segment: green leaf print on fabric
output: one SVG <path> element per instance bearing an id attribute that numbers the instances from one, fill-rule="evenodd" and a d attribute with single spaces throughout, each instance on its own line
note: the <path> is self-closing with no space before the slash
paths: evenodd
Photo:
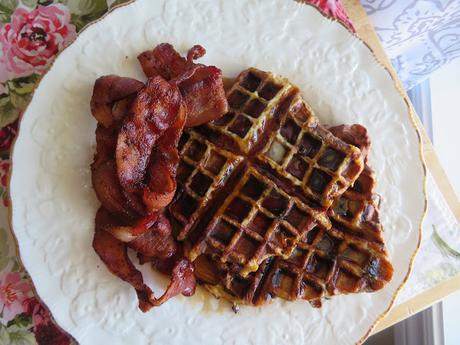
<path id="1" fill-rule="evenodd" d="M 34 335 L 29 328 L 30 328 L 31 324 L 29 323 L 28 327 L 24 327 L 23 325 L 19 324 L 13 324 L 6 327 L 0 323 L 0 344 L 17 345 L 37 345 L 37 342 Z"/>
<path id="2" fill-rule="evenodd" d="M 125 3 L 130 1 L 132 0 L 107 0 L 108 7 L 110 8 L 110 9 L 114 7 Z"/>
<path id="3" fill-rule="evenodd" d="M 26 329 L 30 328 L 32 325 L 32 320 L 30 316 L 24 313 L 17 315 L 14 319 L 8 322 L 7 326 L 10 326 L 15 325 L 21 328 Z"/>
<path id="4" fill-rule="evenodd" d="M 460 260 L 460 252 L 459 252 L 454 249 L 445 241 L 442 238 L 436 229 L 435 225 L 433 225 L 433 232 L 431 236 L 432 239 L 434 243 L 437 247 L 442 253 L 443 255 Z"/>
<path id="5" fill-rule="evenodd" d="M 66 4 L 68 6 L 71 13 L 71 23 L 76 26 L 77 31 L 79 31 L 86 25 L 102 16 L 108 9 L 107 0 L 81 0 L 79 1 L 71 1 Z"/>
<path id="6" fill-rule="evenodd" d="M 1 0 L 0 3 L 0 21 L 4 23 L 9 22 L 12 14 L 14 11 L 18 4 L 18 0 Z"/>
<path id="7" fill-rule="evenodd" d="M 39 79 L 39 75 L 34 73 L 26 77 L 12 79 L 5 83 L 6 93 L 0 96 L 0 127 L 3 127 L 15 121 L 23 110 L 24 111 L 31 97 L 31 95 Z"/>
<path id="8" fill-rule="evenodd" d="M 10 257 L 10 237 L 6 229 L 2 228 L 0 228 L 0 271 L 4 270 L 12 260 Z"/>
<path id="9" fill-rule="evenodd" d="M 38 0 L 20 0 L 23 5 L 29 8 L 33 8 L 37 6 L 38 4 Z"/>

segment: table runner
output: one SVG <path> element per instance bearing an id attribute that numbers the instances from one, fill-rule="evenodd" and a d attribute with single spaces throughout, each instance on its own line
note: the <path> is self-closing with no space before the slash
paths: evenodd
<path id="1" fill-rule="evenodd" d="M 51 316 L 34 294 L 30 279 L 21 266 L 16 254 L 15 244 L 9 229 L 8 218 L 7 177 L 10 166 L 9 155 L 11 144 L 17 132 L 17 118 L 23 110 L 40 75 L 45 71 L 54 57 L 63 47 L 74 39 L 79 31 L 88 23 L 98 18 L 114 6 L 127 0 L 97 0 L 93 1 L 83 0 L 42 1 L 32 0 L 7 0 L 0 2 L 0 175 L 0 344 L 69 344 L 73 341 L 60 330 L 53 321 Z M 397 301 L 403 301 L 460 271 L 460 265 L 453 250 L 443 241 L 458 225 L 446 205 L 442 205 L 443 197 L 432 181 L 429 190 L 431 212 L 425 223 L 424 232 L 437 235 L 425 236 L 420 256 L 422 263 L 416 265 L 413 276 Z M 319 7 L 325 14 L 340 20 L 351 30 L 354 30 L 339 0 L 304 0 Z M 446 213 L 443 218 L 438 216 L 440 208 Z"/>
<path id="2" fill-rule="evenodd" d="M 460 0 L 360 0 L 366 11 L 387 54 L 398 73 L 400 79 L 407 90 L 415 86 L 428 77 L 436 70 L 452 60 L 460 56 Z"/>

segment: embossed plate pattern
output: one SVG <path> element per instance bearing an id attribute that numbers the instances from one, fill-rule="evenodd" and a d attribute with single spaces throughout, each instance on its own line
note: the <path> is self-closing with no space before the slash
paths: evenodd
<path id="1" fill-rule="evenodd" d="M 13 155 L 13 171 L 11 181 L 12 221 L 23 261 L 35 284 L 38 293 L 51 310 L 58 323 L 82 344 L 181 344 L 186 340 L 188 344 L 276 344 L 288 342 L 292 344 L 353 344 L 362 341 L 379 317 L 388 309 L 407 274 L 420 237 L 419 229 L 425 208 L 424 182 L 425 172 L 420 153 L 420 142 L 404 101 L 386 70 L 378 63 L 370 50 L 342 26 L 324 17 L 313 7 L 292 1 L 268 0 L 155 0 L 141 0 L 120 8 L 85 30 L 69 48 L 65 49 L 42 80 L 23 118 Z M 387 245 L 396 270 L 393 281 L 384 289 L 376 293 L 335 297 L 316 310 L 303 301 L 292 303 L 279 301 L 262 308 L 243 307 L 236 316 L 224 302 L 219 302 L 201 290 L 192 298 L 178 297 L 146 314 L 139 312 L 134 292 L 129 286 L 110 274 L 91 248 L 94 217 L 98 204 L 91 187 L 89 167 L 93 155 L 95 121 L 90 115 L 89 102 L 95 78 L 108 73 L 145 79 L 136 60 L 137 54 L 161 42 L 172 42 L 181 52 L 199 42 L 209 51 L 203 61 L 221 67 L 225 75 L 231 77 L 251 65 L 285 76 L 300 87 L 306 100 L 311 104 L 323 123 L 332 124 L 360 122 L 368 128 L 373 142 L 370 159 L 379 179 L 378 192 L 384 197 L 381 211 Z M 165 278 L 148 271 L 148 282 L 158 293 L 166 285 Z"/>

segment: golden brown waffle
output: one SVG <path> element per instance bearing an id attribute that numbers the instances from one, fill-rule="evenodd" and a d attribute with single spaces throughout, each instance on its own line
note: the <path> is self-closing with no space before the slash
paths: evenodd
<path id="1" fill-rule="evenodd" d="M 378 212 L 378 206 L 380 202 L 380 196 L 372 192 L 375 185 L 375 178 L 374 173 L 370 167 L 366 165 L 358 180 L 341 196 L 335 201 L 328 212 L 329 218 L 336 227 L 345 227 L 347 231 L 368 241 L 383 244 L 383 231 Z"/>
<path id="2" fill-rule="evenodd" d="M 212 256 L 222 264 L 226 263 L 240 265 L 239 275 L 244 276 L 257 270 L 261 262 L 272 256 L 279 256 L 286 259 L 291 256 L 296 245 L 306 233 L 319 224 L 326 229 L 332 226 L 326 214 L 334 199 L 341 194 L 356 180 L 363 168 L 363 155 L 358 148 L 341 140 L 319 124 L 312 111 L 301 98 L 298 89 L 283 78 L 251 68 L 241 73 L 227 95 L 231 111 L 223 117 L 207 125 L 187 130 L 179 145 L 181 161 L 178 171 L 178 190 L 169 210 L 175 224 L 178 239 L 186 243 L 186 253 L 192 261 L 204 254 Z"/>
<path id="3" fill-rule="evenodd" d="M 319 221 L 324 222 L 325 226 L 330 226 L 329 222 L 324 213 L 313 210 L 296 198 L 290 196 L 269 179 L 262 175 L 253 166 L 247 166 L 237 182 L 213 215 L 213 219 L 199 239 L 190 250 L 189 256 L 192 261 L 202 253 L 214 254 L 223 262 L 231 262 L 240 264 L 245 266 L 239 273 L 243 276 L 250 272 L 256 271 L 260 263 L 268 257 L 275 255 L 285 257 L 289 257 L 298 241 L 305 231 L 309 231 Z"/>
<path id="4" fill-rule="evenodd" d="M 382 230 L 378 214 L 377 196 L 374 192 L 375 180 L 372 170 L 367 166 L 353 188 L 349 188 L 341 198 L 337 200 L 330 212 L 332 227 L 328 229 L 319 225 L 304 234 L 288 259 L 277 257 L 268 258 L 260 265 L 259 269 L 243 278 L 237 273 L 244 268 L 238 265 L 218 263 L 211 255 L 203 255 L 195 261 L 196 275 L 215 296 L 226 298 L 234 303 L 260 305 L 267 303 L 273 298 L 278 297 L 288 300 L 304 299 L 316 306 L 320 305 L 321 298 L 344 293 L 353 293 L 379 290 L 392 278 L 393 269 L 383 243 Z"/>
<path id="5" fill-rule="evenodd" d="M 337 138 L 324 127 L 319 124 L 311 109 L 300 96 L 299 90 L 286 79 L 251 67 L 240 74 L 227 96 L 230 108 L 229 113 L 200 130 L 219 146 L 246 157 L 253 157 L 254 164 L 268 167 L 288 180 L 294 186 L 299 187 L 312 205 L 326 208 L 330 206 L 334 198 L 344 192 L 355 180 L 363 168 L 362 154 L 359 149 Z"/>
<path id="6" fill-rule="evenodd" d="M 236 155 L 229 151 L 223 150 L 217 147 L 204 137 L 195 131 L 188 131 L 183 134 L 179 143 L 179 151 L 181 159 L 177 172 L 178 188 L 174 202 L 169 208 L 179 226 L 180 231 L 177 236 L 178 240 L 183 240 L 187 239 L 190 228 L 199 221 L 204 209 L 208 204 L 214 192 L 222 188 L 236 167 L 244 158 Z"/>

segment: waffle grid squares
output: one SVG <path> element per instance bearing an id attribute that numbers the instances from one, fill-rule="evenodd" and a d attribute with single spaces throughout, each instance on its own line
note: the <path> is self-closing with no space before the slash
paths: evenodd
<path id="1" fill-rule="evenodd" d="M 265 147 L 259 156 L 262 161 L 266 161 L 281 174 L 285 174 L 293 184 L 300 186 L 308 196 L 325 207 L 329 207 L 336 196 L 344 192 L 353 180 L 342 175 L 352 162 L 352 158 L 360 157 L 360 150 L 348 144 L 345 149 L 336 144 L 335 140 L 331 139 L 329 133 L 325 133 L 317 123 L 311 111 L 298 95 L 290 107 L 286 118 L 283 122 L 279 131 L 275 132 L 273 138 Z M 300 111 L 304 115 L 299 115 Z"/>
<path id="2" fill-rule="evenodd" d="M 214 254 L 219 253 L 219 260 L 224 263 L 228 261 L 243 265 L 240 275 L 244 276 L 253 271 L 257 270 L 259 264 L 268 256 L 275 255 L 286 258 L 290 256 L 302 234 L 316 224 L 315 211 L 304 205 L 296 198 L 291 197 L 269 180 L 264 180 L 260 173 L 253 167 L 249 167 L 234 189 L 214 215 L 214 222 L 207 228 L 200 241 L 194 245 L 191 256 L 192 260 L 203 254 Z M 222 240 L 221 231 L 222 224 L 228 225 L 234 229 L 229 239 Z M 258 194 L 257 189 L 257 183 L 264 185 L 263 191 Z M 274 195 L 278 198 L 278 204 L 274 204 Z M 252 185 L 252 189 L 247 189 L 248 185 Z"/>
<path id="3" fill-rule="evenodd" d="M 341 196 L 336 200 L 328 211 L 330 219 L 348 231 L 369 241 L 381 244 L 385 243 L 382 236 L 382 226 L 380 222 L 378 209 L 379 197 L 373 192 L 374 183 L 369 182 L 375 180 L 375 175 L 369 167 L 366 167 L 358 179 L 354 184 L 359 186 L 359 192 L 356 187 L 350 188 Z"/>
<path id="4" fill-rule="evenodd" d="M 353 234 L 344 232 L 333 223 L 332 227 L 317 226 L 305 233 L 292 252 L 289 258 L 285 259 L 281 257 L 271 258 L 264 261 L 257 272 L 250 273 L 246 278 L 227 272 L 222 288 L 209 287 L 214 294 L 223 294 L 237 302 L 244 303 L 263 304 L 275 297 L 280 297 L 287 300 L 304 299 L 310 301 L 314 306 L 318 306 L 322 297 L 329 296 L 340 293 L 353 293 L 365 290 L 373 291 L 382 287 L 390 276 L 380 273 L 388 269 L 389 262 L 383 245 L 377 242 L 371 242 Z M 374 204 L 373 183 L 368 189 L 362 190 L 360 194 L 350 189 L 343 197 L 350 197 L 364 204 Z M 360 219 L 360 214 L 356 213 L 355 218 Z M 234 280 L 238 280 L 238 284 L 233 284 Z M 361 175 L 367 175 L 367 170 Z M 361 221 L 361 226 L 367 222 Z"/>
<path id="5" fill-rule="evenodd" d="M 182 148 L 182 164 L 188 164 L 192 171 L 180 181 L 182 189 L 178 198 L 188 194 L 198 205 L 194 220 L 204 217 L 204 222 L 184 220 L 178 240 L 187 240 L 189 260 L 200 262 L 204 256 L 219 273 L 209 281 L 203 280 L 213 293 L 243 303 L 262 304 L 277 296 L 290 300 L 300 298 L 315 302 L 324 297 L 341 292 L 345 293 L 376 289 L 384 285 L 391 267 L 384 247 L 373 188 L 375 176 L 364 171 L 364 158 L 358 148 L 342 141 L 320 125 L 309 107 L 301 98 L 297 89 L 285 79 L 253 68 L 241 73 L 233 87 L 228 91 L 229 113 L 200 129 L 189 129 Z M 221 155 L 220 163 L 206 166 L 206 161 L 211 152 Z M 228 188 L 221 188 L 224 176 L 230 175 Z M 176 218 L 175 203 L 170 208 L 170 213 Z M 189 230 L 198 235 L 188 238 Z M 193 144 L 198 140 L 203 145 Z"/>
<path id="6" fill-rule="evenodd" d="M 200 135 L 194 132 L 185 134 L 190 137 L 179 146 L 181 158 L 180 164 L 178 168 L 178 177 L 183 191 L 178 200 L 174 202 L 171 209 L 171 213 L 182 226 L 177 239 L 185 239 L 193 221 L 197 217 L 202 205 L 208 202 L 214 188 L 225 180 L 239 163 L 242 158 L 226 151 L 217 151 L 214 146 Z M 183 212 L 188 209 L 192 209 L 188 212 Z M 188 217 L 183 217 L 185 213 Z"/>
<path id="7" fill-rule="evenodd" d="M 264 262 L 270 266 L 263 274 L 264 278 L 260 286 L 255 281 L 255 276 L 261 272 L 252 273 L 247 278 L 245 291 L 238 291 L 237 296 L 258 305 L 264 304 L 274 297 L 280 297 L 287 300 L 304 299 L 315 303 L 325 296 L 329 296 L 339 293 L 352 293 L 374 288 L 371 273 L 374 262 L 385 259 L 384 253 L 374 252 L 373 248 L 360 247 L 352 243 L 348 243 L 346 236 L 337 237 L 338 232 L 332 232 L 324 227 L 318 226 L 306 233 L 303 241 L 299 242 L 289 258 L 275 257 Z M 232 288 L 234 279 L 241 279 L 242 277 L 227 274 L 225 288 L 232 294 L 237 294 Z M 376 287 L 383 283 L 376 281 Z M 311 238 L 307 241 L 308 234 Z"/>
<path id="8" fill-rule="evenodd" d="M 217 140 L 232 138 L 239 145 L 240 151 L 231 153 L 229 148 L 224 149 L 214 142 L 215 139 L 204 137 L 199 141 L 197 132 L 193 130 L 187 131 L 189 138 L 182 139 L 183 166 L 195 167 L 182 183 L 184 191 L 179 200 L 193 210 L 179 221 L 184 226 L 178 238 L 184 241 L 192 225 L 185 222 L 198 217 L 206 208 L 207 199 L 218 184 L 219 177 L 214 175 L 221 170 L 211 171 L 205 169 L 201 158 L 213 151 L 231 156 L 234 162 L 243 162 L 252 173 L 251 177 L 264 186 L 273 185 L 278 177 L 261 177 L 258 164 L 267 162 L 276 169 L 278 175 L 288 177 L 292 185 L 301 187 L 303 201 L 298 200 L 294 209 L 291 196 L 280 187 L 265 188 L 265 197 L 274 190 L 288 200 L 290 209 L 288 214 L 273 214 L 265 207 L 266 200 L 262 201 L 260 206 L 239 190 L 240 184 L 227 196 L 221 201 L 225 204 L 217 209 L 212 208 L 213 227 L 220 221 L 239 229 L 234 235 L 232 241 L 224 246 L 214 239 L 208 237 L 209 230 L 197 230 L 204 239 L 194 244 L 189 256 L 192 261 L 200 254 L 220 252 L 220 262 L 232 260 L 244 265 L 242 276 L 256 270 L 259 264 L 269 255 L 288 257 L 306 223 L 314 225 L 318 222 L 329 228 L 331 225 L 325 213 L 330 205 L 332 191 L 338 195 L 339 189 L 350 185 L 352 179 L 347 180 L 341 175 L 341 171 L 353 155 L 359 166 L 360 150 L 341 141 L 319 125 L 310 108 L 299 96 L 298 89 L 283 78 L 253 68 L 241 73 L 233 87 L 228 91 L 228 98 L 231 109 L 227 115 L 206 126 L 220 133 Z M 335 175 L 325 167 L 332 164 L 323 157 L 328 151 L 341 153 L 341 164 L 336 164 Z M 243 132 L 252 132 L 238 139 L 241 121 L 248 121 L 252 124 Z M 297 223 L 285 221 L 297 216 Z M 259 152 L 251 152 L 256 144 Z M 276 151 L 284 150 L 277 158 Z M 279 241 L 289 242 L 280 246 Z M 310 180 L 319 181 L 312 185 Z M 266 149 L 272 152 L 267 156 Z M 299 152 L 306 156 L 300 158 Z M 355 179 L 359 171 L 355 171 Z M 328 190 L 324 190 L 329 183 Z"/>
<path id="9" fill-rule="evenodd" d="M 221 119 L 211 122 L 208 126 L 235 139 L 238 144 L 241 151 L 247 154 L 251 149 L 257 140 L 258 131 L 263 127 L 264 122 L 273 117 L 275 108 L 283 97 L 292 89 L 292 86 L 283 79 L 258 70 L 250 70 L 245 77 L 239 77 L 240 83 L 235 84 L 228 94 L 228 100 L 231 111 Z M 265 116 L 261 115 L 269 114 Z"/>

